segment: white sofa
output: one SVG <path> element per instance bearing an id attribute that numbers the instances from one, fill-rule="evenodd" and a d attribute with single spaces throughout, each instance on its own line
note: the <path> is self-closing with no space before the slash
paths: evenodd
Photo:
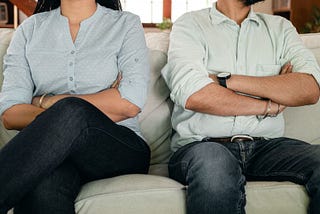
<path id="1" fill-rule="evenodd" d="M 150 49 L 151 75 L 151 82 L 147 104 L 140 117 L 140 122 L 142 130 L 152 151 L 152 157 L 149 175 L 128 175 L 95 181 L 84 185 L 75 202 L 76 212 L 80 214 L 180 214 L 186 213 L 185 202 L 185 191 L 186 187 L 167 177 L 167 162 L 170 156 L 170 137 L 171 133 L 170 118 L 170 111 L 173 107 L 169 97 L 169 92 L 160 74 L 161 68 L 166 64 L 166 54 L 168 46 L 168 33 L 164 32 L 146 33 L 147 44 Z M 246 210 L 248 214 L 306 214 L 309 201 L 307 194 L 303 186 L 296 185 L 289 182 L 248 182 L 246 186 L 247 203 Z M 319 131 L 320 123 L 320 112 L 319 103 L 318 105 L 286 109 L 285 113 L 286 123 L 286 130 L 285 135 L 291 137 L 301 139 L 311 143 L 316 143 L 320 144 L 320 135 Z M 320 63 L 320 34 L 300 35 L 307 46 L 312 50 Z M 8 29 L 0 29 L 0 74 L 2 73 L 2 58 L 4 54 L 12 35 L 12 30 Z M 1 127 L 0 134 L 0 146 L 8 141 L 15 133 L 14 131 L 8 131 Z M 0 75 L 0 81 L 2 81 L 2 76 Z"/>

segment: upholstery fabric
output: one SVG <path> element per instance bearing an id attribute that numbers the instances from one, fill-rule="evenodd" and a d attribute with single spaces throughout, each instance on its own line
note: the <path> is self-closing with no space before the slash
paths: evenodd
<path id="1" fill-rule="evenodd" d="M 166 61 L 166 55 L 164 52 L 157 50 L 152 50 L 150 49 L 149 53 L 151 67 L 150 86 L 148 90 L 148 97 L 147 102 L 139 116 L 139 120 L 142 133 L 145 138 L 151 149 L 151 164 L 167 162 L 171 153 L 170 148 L 171 124 L 170 117 L 170 113 L 172 108 L 172 104 L 169 97 L 169 90 L 161 76 L 160 69 L 165 65 Z"/>
<path id="2" fill-rule="evenodd" d="M 8 29 L 4 28 L 0 30 L 0 85 L 2 85 L 3 79 L 3 73 L 2 71 L 3 67 L 3 57 L 6 52 L 6 48 L 7 49 L 12 37 L 14 31 L 12 29 Z M 6 130 L 3 125 L 4 124 L 0 123 L 0 148 L 14 136 L 17 132 L 18 131 L 10 130 Z"/>
<path id="3" fill-rule="evenodd" d="M 90 183 L 84 186 L 76 201 L 76 209 L 77 213 L 104 214 L 137 214 L 148 213 L 159 214 L 172 213 L 179 214 L 185 213 L 185 199 L 184 191 L 181 191 L 184 187 L 180 184 L 166 177 L 149 175 L 125 175 L 114 178 L 107 179 Z"/>

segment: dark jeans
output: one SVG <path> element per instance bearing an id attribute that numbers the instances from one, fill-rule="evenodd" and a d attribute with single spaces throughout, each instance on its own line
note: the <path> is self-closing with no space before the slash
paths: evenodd
<path id="1" fill-rule="evenodd" d="M 311 145 L 301 141 L 287 138 L 276 138 L 278 139 L 251 141 L 247 142 L 233 143 L 195 142 L 184 146 L 174 153 L 169 163 L 169 171 L 170 177 L 188 186 L 187 193 L 187 214 L 245 214 L 245 187 L 246 180 L 251 181 L 291 181 L 298 184 L 305 185 L 307 191 L 311 198 L 309 210 L 309 214 L 320 214 L 320 145 Z"/>
<path id="2" fill-rule="evenodd" d="M 11 208 L 15 206 L 15 213 L 20 214 L 26 213 L 39 214 L 74 214 L 74 200 L 78 193 L 82 184 L 94 180 L 132 173 L 148 173 L 150 151 L 145 142 L 130 129 L 116 124 L 90 103 L 78 98 L 67 98 L 60 101 L 37 117 L 31 124 L 24 129 L 5 146 L 0 151 L 0 214 L 4 213 Z"/>

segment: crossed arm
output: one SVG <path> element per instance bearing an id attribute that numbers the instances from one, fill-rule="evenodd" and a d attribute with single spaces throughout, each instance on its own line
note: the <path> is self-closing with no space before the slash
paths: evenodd
<path id="1" fill-rule="evenodd" d="M 33 121 L 35 117 L 44 111 L 58 101 L 64 98 L 68 97 L 75 96 L 85 100 L 94 105 L 112 120 L 116 122 L 129 118 L 134 117 L 140 112 L 140 108 L 127 100 L 122 98 L 117 88 L 111 88 L 94 94 L 78 95 L 68 95 L 66 94 L 53 96 L 44 98 L 41 107 L 39 105 L 39 101 L 40 97 L 34 97 L 32 104 L 21 104 L 15 105 L 10 108 L 4 112 L 2 116 L 2 120 L 4 125 L 7 129 L 12 129 L 21 130 Z"/>
<path id="2" fill-rule="evenodd" d="M 165 79 L 171 91 L 171 97 L 176 104 L 192 111 L 215 115 L 226 116 L 265 115 L 267 109 L 269 115 L 282 112 L 286 106 L 298 106 L 317 103 L 319 96 L 319 86 L 314 77 L 319 78 L 319 75 L 315 76 L 310 74 L 312 70 L 319 71 L 315 61 L 311 54 L 303 45 L 293 26 L 288 22 L 283 20 L 282 34 L 283 38 L 279 44 L 282 48 L 282 52 L 280 58 L 284 61 L 289 61 L 295 66 L 294 70 L 298 72 L 292 72 L 293 67 L 290 64 L 284 65 L 279 75 L 258 77 L 258 76 L 237 75 L 233 74 L 231 78 L 227 80 L 227 89 L 218 84 L 215 75 L 208 74 L 206 60 L 216 60 L 207 58 L 211 47 L 214 51 L 224 53 L 220 46 L 215 50 L 216 44 L 211 46 L 211 42 L 206 35 L 206 29 L 191 14 L 187 14 L 175 22 L 171 33 L 168 60 L 168 66 L 164 67 L 163 74 Z M 217 34 L 218 39 L 225 34 Z M 271 100 L 271 106 L 269 106 L 269 100 Z M 257 99 L 253 97 L 258 97 L 263 99 Z"/>
<path id="3" fill-rule="evenodd" d="M 303 73 L 292 73 L 292 66 L 288 64 L 283 67 L 280 75 L 264 77 L 256 77 L 240 75 L 233 75 L 227 82 L 228 89 L 218 85 L 215 75 L 210 75 L 214 82 L 206 86 L 189 97 L 186 103 L 186 108 L 194 111 L 210 114 L 226 116 L 243 115 L 263 115 L 268 107 L 268 101 L 254 98 L 238 94 L 237 92 L 271 100 L 271 108 L 269 114 L 276 114 L 282 112 L 286 106 L 298 106 L 317 103 L 319 96 L 319 87 L 312 75 Z"/>
<path id="4" fill-rule="evenodd" d="M 10 99 L 25 104 L 17 104 L 10 107 L 2 114 L 2 122 L 7 129 L 12 129 L 21 130 L 29 124 L 41 113 L 58 101 L 67 97 L 78 97 L 87 101 L 95 106 L 111 119 L 115 122 L 119 122 L 128 118 L 135 117 L 140 111 L 140 109 L 144 102 L 147 88 L 149 68 L 146 43 L 145 45 L 144 33 L 139 17 L 135 16 L 128 20 L 127 28 L 123 28 L 127 31 L 121 45 L 122 45 L 117 56 L 117 68 L 123 72 L 123 76 L 116 80 L 116 84 L 97 93 L 76 95 L 64 94 L 53 96 L 45 96 L 42 102 L 39 106 L 40 97 L 33 97 L 31 104 L 29 104 L 32 95 L 31 93 L 34 89 L 30 68 L 26 56 L 26 48 L 27 41 L 30 36 L 24 28 L 28 29 L 29 25 L 23 25 L 18 28 L 8 50 L 8 55 L 5 62 L 6 67 L 5 71 L 7 75 L 4 82 L 8 81 L 4 91 L 12 95 Z M 15 92 L 21 94 L 23 91 L 26 98 L 23 102 L 19 96 L 15 97 Z M 17 77 L 19 81 L 16 81 Z M 130 81 L 132 79 L 135 81 Z"/>

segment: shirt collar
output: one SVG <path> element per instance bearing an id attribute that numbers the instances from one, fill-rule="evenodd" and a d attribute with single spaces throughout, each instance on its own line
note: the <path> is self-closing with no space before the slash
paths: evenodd
<path id="1" fill-rule="evenodd" d="M 217 10 L 216 5 L 216 1 L 211 8 L 210 16 L 212 24 L 214 24 L 218 25 L 224 22 L 229 22 L 236 23 L 228 17 L 223 14 L 219 11 Z M 251 7 L 250 11 L 246 19 L 245 20 L 253 21 L 254 22 L 258 24 L 256 25 L 260 25 L 260 20 L 258 16 L 254 11 L 252 7 Z"/>
<path id="2" fill-rule="evenodd" d="M 83 25 L 88 25 L 92 23 L 100 17 L 103 12 L 102 12 L 103 10 L 101 5 L 97 3 L 97 7 L 95 13 L 94 11 L 93 15 L 84 20 L 79 24 Z M 68 20 L 67 17 L 63 16 L 61 13 L 61 8 L 60 7 L 55 10 L 56 13 L 59 17 L 61 20 L 66 20 L 66 21 Z"/>

